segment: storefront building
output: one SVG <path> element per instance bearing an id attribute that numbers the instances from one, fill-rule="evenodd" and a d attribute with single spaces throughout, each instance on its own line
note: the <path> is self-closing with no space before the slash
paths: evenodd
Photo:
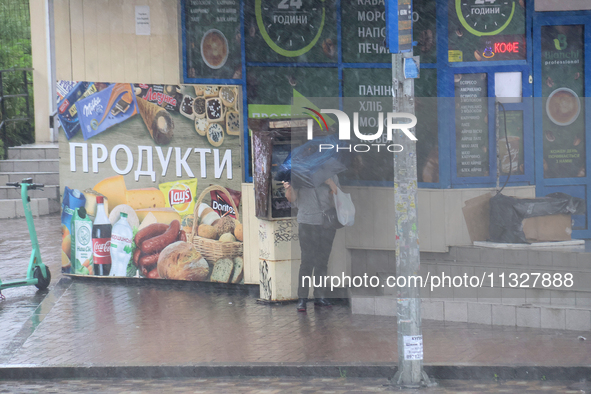
<path id="1" fill-rule="evenodd" d="M 391 57 L 385 46 L 385 6 L 383 0 L 244 0 L 152 0 L 140 5 L 127 1 L 54 0 L 55 61 L 57 81 L 93 81 L 99 92 L 111 83 L 133 84 L 138 94 L 172 113 L 178 140 L 158 141 L 148 119 L 136 116 L 125 146 L 113 132 L 127 131 L 123 123 L 101 135 L 80 133 L 70 141 L 60 129 L 61 187 L 87 189 L 110 176 L 125 175 L 126 191 L 197 178 L 196 197 L 211 185 L 243 193 L 241 200 L 234 199 L 243 225 L 244 282 L 259 283 L 259 223 L 254 213 L 252 149 L 249 119 L 291 117 L 291 98 L 352 98 L 370 110 L 387 106 L 392 93 Z M 591 201 L 586 192 L 591 184 L 591 145 L 585 135 L 591 133 L 590 104 L 584 100 L 591 86 L 588 58 L 591 54 L 591 5 L 584 1 L 522 0 L 413 0 L 413 24 L 414 54 L 420 57 L 420 77 L 414 81 L 417 100 L 417 150 L 419 193 L 419 223 L 422 251 L 445 252 L 449 246 L 470 244 L 461 209 L 465 201 L 495 187 L 497 183 L 504 184 L 511 171 L 504 193 L 525 197 L 543 196 L 558 191 L 585 199 L 589 212 Z M 358 207 L 359 220 L 353 233 L 345 229 L 334 243 L 344 251 L 367 250 L 394 251 L 388 232 L 373 230 L 382 215 L 369 207 Z M 387 200 L 392 178 L 390 168 L 345 181 L 347 191 L 378 203 Z M 587 215 L 573 216 L 573 238 L 591 238 Z M 333 253 L 335 272 L 350 271 L 351 252 Z M 193 102 L 201 99 L 208 109 L 213 98 L 221 114 L 192 114 Z M 100 171 L 92 170 L 109 163 L 108 154 L 116 165 Z M 125 156 L 133 158 L 133 166 L 126 172 Z M 497 144 L 496 134 L 504 136 L 505 123 L 508 136 Z M 140 113 L 137 102 L 123 104 Z M 57 84 L 65 88 L 60 102 L 67 96 L 68 83 Z M 161 105 L 167 96 L 175 98 L 177 102 Z M 471 97 L 469 106 L 460 103 L 460 97 Z M 147 158 L 165 165 L 146 166 Z M 566 108 L 556 112 L 552 100 Z M 222 90 L 231 93 L 226 99 L 220 95 Z M 86 159 L 91 169 L 81 170 Z"/>

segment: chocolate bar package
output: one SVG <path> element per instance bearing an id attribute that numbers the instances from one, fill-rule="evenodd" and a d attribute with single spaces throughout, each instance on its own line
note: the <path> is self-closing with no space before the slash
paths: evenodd
<path id="1" fill-rule="evenodd" d="M 72 91 L 78 82 L 77 81 L 73 81 L 59 80 L 61 81 L 57 81 L 56 85 L 57 101 L 58 103 L 65 98 L 66 95 L 71 91 Z"/>
<path id="2" fill-rule="evenodd" d="M 89 96 L 96 92 L 95 84 L 91 82 L 81 82 L 76 84 L 72 90 L 65 96 L 63 100 L 58 103 L 57 117 L 64 130 L 68 140 L 72 138 L 80 130 L 80 126 L 78 112 L 75 104 L 81 99 Z"/>
<path id="3" fill-rule="evenodd" d="M 157 105 L 169 111 L 179 112 L 179 110 L 183 96 L 181 92 L 181 87 L 178 85 L 161 85 L 135 84 L 135 94 L 139 97 Z"/>
<path id="4" fill-rule="evenodd" d="M 113 84 L 103 90 L 81 100 L 76 104 L 79 112 L 80 124 L 85 141 L 86 140 L 104 131 L 110 127 L 122 122 L 134 115 L 138 113 L 136 98 L 134 91 L 133 85 L 129 84 L 117 83 L 119 84 Z"/>

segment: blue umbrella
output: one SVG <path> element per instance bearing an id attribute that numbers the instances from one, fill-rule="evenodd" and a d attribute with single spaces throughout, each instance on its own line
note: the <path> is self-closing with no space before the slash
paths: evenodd
<path id="1" fill-rule="evenodd" d="M 290 181 L 293 187 L 298 188 L 305 187 L 310 188 L 319 186 L 327 179 L 348 169 L 342 162 L 343 158 L 342 152 L 337 152 L 337 147 L 342 145 L 335 134 L 311 140 L 293 150 L 284 161 L 279 168 L 275 177 L 276 181 Z M 333 149 L 324 149 L 320 151 L 320 144 L 325 144 L 332 145 Z"/>

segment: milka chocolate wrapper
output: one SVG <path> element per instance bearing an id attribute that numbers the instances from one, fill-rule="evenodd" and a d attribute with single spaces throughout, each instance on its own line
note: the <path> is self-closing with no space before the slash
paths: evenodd
<path id="1" fill-rule="evenodd" d="M 86 140 L 106 130 L 110 127 L 120 123 L 126 120 L 138 112 L 136 98 L 132 84 L 113 84 L 105 89 L 79 101 L 77 105 L 79 112 L 80 123 L 85 141 Z"/>

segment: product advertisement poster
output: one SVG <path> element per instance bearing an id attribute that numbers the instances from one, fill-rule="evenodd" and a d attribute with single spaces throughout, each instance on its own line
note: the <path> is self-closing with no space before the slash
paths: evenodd
<path id="1" fill-rule="evenodd" d="M 59 130 L 60 180 L 62 199 L 62 271 L 67 274 L 234 283 L 243 283 L 243 241 L 241 220 L 242 142 L 241 89 L 236 85 L 161 85 L 76 82 L 62 85 L 70 88 L 58 98 L 58 116 L 63 127 Z"/>
<path id="2" fill-rule="evenodd" d="M 544 38 L 542 45 L 542 94 L 544 98 L 543 127 L 543 137 L 544 155 L 543 166 L 545 178 L 574 177 L 586 177 L 585 132 L 585 107 L 584 99 L 585 95 L 584 54 L 584 30 L 582 25 L 567 25 L 565 26 L 545 26 L 541 27 L 541 33 Z"/>

